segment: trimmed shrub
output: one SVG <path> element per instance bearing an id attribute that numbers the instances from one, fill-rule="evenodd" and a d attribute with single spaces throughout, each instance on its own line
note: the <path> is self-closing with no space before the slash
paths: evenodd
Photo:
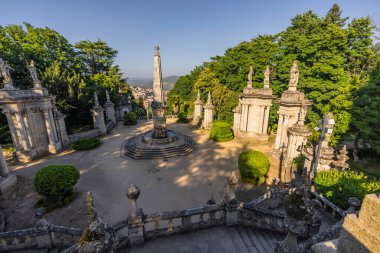
<path id="1" fill-rule="evenodd" d="M 126 125 L 136 125 L 137 123 L 137 117 L 135 113 L 133 112 L 127 112 L 129 113 L 125 113 L 123 117 L 123 124 Z"/>
<path id="2" fill-rule="evenodd" d="M 188 123 L 189 121 L 187 118 L 187 116 L 185 112 L 179 112 L 178 114 L 178 118 L 177 123 Z"/>
<path id="3" fill-rule="evenodd" d="M 330 170 L 318 172 L 314 180 L 318 192 L 338 206 L 343 209 L 347 209 L 349 207 L 348 200 L 349 197 L 357 197 L 361 202 L 366 194 L 374 193 L 380 191 L 380 181 L 376 180 L 373 178 L 367 176 L 362 172 L 351 171 L 349 170 L 343 171 L 339 171 L 336 169 L 330 169 Z"/>
<path id="4" fill-rule="evenodd" d="M 217 121 L 213 122 L 210 135 L 210 139 L 215 141 L 218 142 L 224 142 L 232 140 L 234 137 L 233 133 L 230 126 L 231 125 L 226 122 L 222 121 Z"/>
<path id="5" fill-rule="evenodd" d="M 239 155 L 238 165 L 243 182 L 254 182 L 257 184 L 261 184 L 265 182 L 265 177 L 269 170 L 269 164 L 270 166 L 269 160 L 266 155 L 258 151 L 251 150 L 243 152 Z"/>
<path id="6" fill-rule="evenodd" d="M 95 149 L 101 145 L 101 142 L 99 138 L 85 138 L 71 144 L 71 146 L 74 150 L 78 151 Z"/>
<path id="7" fill-rule="evenodd" d="M 63 201 L 66 196 L 72 194 L 74 186 L 78 180 L 80 176 L 79 170 L 75 167 L 71 165 L 50 165 L 44 167 L 37 172 L 34 180 L 34 184 L 36 192 L 43 196 L 47 199 L 52 202 Z"/>

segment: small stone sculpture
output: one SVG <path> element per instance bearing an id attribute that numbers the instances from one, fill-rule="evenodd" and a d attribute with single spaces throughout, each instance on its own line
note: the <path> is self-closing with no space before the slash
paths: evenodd
<path id="1" fill-rule="evenodd" d="M 0 74 L 3 78 L 4 79 L 4 83 L 12 83 L 12 80 L 10 74 L 10 70 L 9 72 L 10 67 L 4 60 L 0 58 Z"/>
<path id="2" fill-rule="evenodd" d="M 33 80 L 33 83 L 36 84 L 40 84 L 40 81 L 38 77 L 35 65 L 35 62 L 32 60 L 27 66 L 28 69 Z"/>
<path id="3" fill-rule="evenodd" d="M 290 75 L 289 88 L 292 87 L 296 88 L 298 84 L 299 76 L 299 71 L 297 61 L 293 61 L 293 64 L 291 68 Z"/>

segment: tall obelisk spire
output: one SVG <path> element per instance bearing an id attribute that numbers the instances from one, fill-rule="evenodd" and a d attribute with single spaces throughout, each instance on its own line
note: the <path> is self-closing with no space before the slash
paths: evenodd
<path id="1" fill-rule="evenodd" d="M 155 46 L 154 63 L 153 85 L 153 101 L 159 103 L 164 104 L 163 87 L 162 75 L 161 64 L 159 49 L 159 45 Z"/>

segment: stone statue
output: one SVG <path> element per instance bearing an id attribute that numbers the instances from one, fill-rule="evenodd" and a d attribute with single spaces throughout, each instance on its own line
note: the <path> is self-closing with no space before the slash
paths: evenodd
<path id="1" fill-rule="evenodd" d="M 269 87 L 270 81 L 270 71 L 269 66 L 267 66 L 264 72 L 264 88 L 271 88 Z"/>
<path id="2" fill-rule="evenodd" d="M 38 78 L 37 72 L 36 70 L 35 63 L 32 59 L 30 63 L 30 64 L 27 65 L 27 67 L 33 80 L 33 83 L 36 84 L 40 84 L 40 80 Z"/>
<path id="3" fill-rule="evenodd" d="M 289 88 L 294 87 L 293 89 L 297 89 L 296 88 L 298 84 L 299 76 L 299 71 L 297 61 L 293 61 L 293 64 L 291 68 L 290 75 Z"/>
<path id="4" fill-rule="evenodd" d="M 4 60 L 0 58 L 0 74 L 3 78 L 4 83 L 12 83 L 12 80 L 10 74 L 10 70 L 9 72 L 10 67 Z"/>
<path id="5" fill-rule="evenodd" d="M 154 49 L 155 49 L 155 55 L 159 55 L 159 45 L 156 45 Z"/>

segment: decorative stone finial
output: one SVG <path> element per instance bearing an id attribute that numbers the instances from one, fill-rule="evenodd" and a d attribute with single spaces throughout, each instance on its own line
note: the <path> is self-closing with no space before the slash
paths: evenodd
<path id="1" fill-rule="evenodd" d="M 214 107 L 212 103 L 211 92 L 208 92 L 208 95 L 207 102 L 204 107 L 206 109 L 213 109 Z"/>
<path id="2" fill-rule="evenodd" d="M 155 55 L 159 55 L 159 45 L 157 45 L 154 47 L 155 51 Z"/>
<path id="3" fill-rule="evenodd" d="M 87 218 L 88 224 L 92 223 L 93 222 L 98 218 L 98 215 L 96 209 L 95 210 L 94 200 L 91 192 L 87 192 Z"/>
<path id="4" fill-rule="evenodd" d="M 341 170 L 345 170 L 349 168 L 349 164 L 346 162 L 349 160 L 348 153 L 346 146 L 347 145 L 343 145 L 343 146 L 339 152 L 339 154 L 337 156 L 337 160 L 333 162 L 334 166 Z"/>
<path id="5" fill-rule="evenodd" d="M 127 198 L 131 200 L 137 200 L 140 194 L 140 190 L 136 185 L 132 184 L 131 185 L 128 190 L 127 193 Z"/>
<path id="6" fill-rule="evenodd" d="M 349 209 L 345 212 L 349 213 L 353 213 L 355 212 L 357 207 L 359 207 L 361 203 L 360 204 L 360 200 L 355 197 L 350 197 L 348 200 L 348 202 L 350 206 Z"/>
<path id="7" fill-rule="evenodd" d="M 252 88 L 252 84 L 253 70 L 253 66 L 250 66 L 250 71 L 249 69 L 248 77 L 247 88 Z"/>
<path id="8" fill-rule="evenodd" d="M 0 59 L 0 76 L 2 76 L 3 77 L 4 89 L 8 90 L 15 89 L 13 86 L 12 81 L 10 74 L 10 67 L 1 57 Z"/>
<path id="9" fill-rule="evenodd" d="M 97 92 L 94 92 L 94 103 L 95 103 L 94 107 L 99 107 L 99 102 Z"/>
<path id="10" fill-rule="evenodd" d="M 200 90 L 198 89 L 196 100 L 200 100 L 201 95 L 200 94 Z"/>
<path id="11" fill-rule="evenodd" d="M 265 89 L 269 89 L 270 88 L 269 84 L 270 86 L 270 70 L 269 66 L 267 66 L 264 72 L 264 87 Z"/>
<path id="12" fill-rule="evenodd" d="M 110 102 L 110 96 L 108 90 L 106 90 L 106 101 L 109 102 Z"/>
<path id="13" fill-rule="evenodd" d="M 27 67 L 33 80 L 33 85 L 34 83 L 35 88 L 41 88 L 41 83 L 38 77 L 35 65 L 35 63 L 32 59 L 30 63 L 31 64 L 27 64 Z"/>
<path id="14" fill-rule="evenodd" d="M 299 78 L 299 71 L 297 61 L 293 61 L 293 62 L 290 73 L 290 77 L 289 86 L 288 90 L 292 91 L 296 91 L 297 89 L 298 82 Z"/>

